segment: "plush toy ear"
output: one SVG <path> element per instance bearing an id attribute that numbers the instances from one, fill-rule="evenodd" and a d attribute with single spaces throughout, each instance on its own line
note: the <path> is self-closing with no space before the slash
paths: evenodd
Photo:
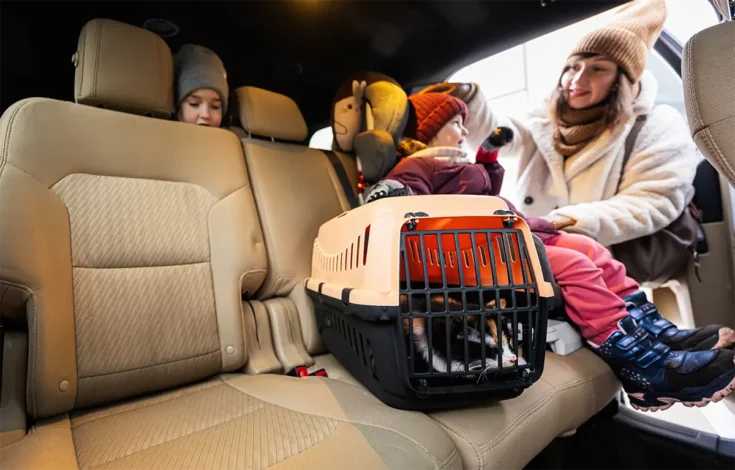
<path id="1" fill-rule="evenodd" d="M 353 92 L 353 96 L 358 104 L 358 105 L 364 101 L 366 85 L 365 81 L 358 82 L 357 80 L 353 80 L 352 87 Z"/>
<path id="2" fill-rule="evenodd" d="M 380 81 L 370 84 L 366 89 L 365 94 L 366 102 L 370 104 L 372 112 L 374 129 L 378 129 L 388 132 L 396 142 L 402 135 L 408 119 L 408 97 L 401 87 L 386 81 Z"/>

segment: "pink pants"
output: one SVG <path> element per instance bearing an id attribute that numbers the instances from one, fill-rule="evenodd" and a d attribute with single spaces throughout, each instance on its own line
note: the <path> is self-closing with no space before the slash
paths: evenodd
<path id="1" fill-rule="evenodd" d="M 613 258 L 607 249 L 589 237 L 562 232 L 560 236 L 549 239 L 545 247 L 552 272 L 562 291 L 567 315 L 581 330 L 582 335 L 591 342 L 601 345 L 617 328 L 617 322 L 628 314 L 622 298 L 639 290 L 639 283 L 626 276 L 625 266 Z"/>

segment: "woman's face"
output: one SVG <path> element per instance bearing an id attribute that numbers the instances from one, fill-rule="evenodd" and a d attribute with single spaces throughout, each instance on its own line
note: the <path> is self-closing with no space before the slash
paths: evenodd
<path id="1" fill-rule="evenodd" d="M 565 99 L 572 109 L 582 109 L 594 106 L 602 102 L 608 95 L 618 76 L 618 68 L 616 64 L 603 56 L 596 56 L 585 58 L 576 56 L 569 59 L 564 69 L 560 82 Z"/>
<path id="2" fill-rule="evenodd" d="M 457 114 L 441 128 L 435 137 L 427 145 L 431 147 L 451 147 L 460 148 L 465 138 L 468 134 L 468 130 L 464 126 L 463 118 L 461 114 Z"/>
<path id="3" fill-rule="evenodd" d="M 179 116 L 179 120 L 183 122 L 214 127 L 219 127 L 222 120 L 222 104 L 219 94 L 213 90 L 209 89 L 197 89 L 187 96 L 180 105 Z"/>

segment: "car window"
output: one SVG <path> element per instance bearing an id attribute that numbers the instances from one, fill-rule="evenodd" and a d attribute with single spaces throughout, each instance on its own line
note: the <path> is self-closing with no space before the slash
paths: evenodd
<path id="1" fill-rule="evenodd" d="M 562 65 L 580 37 L 589 31 L 604 25 L 610 20 L 615 10 L 610 10 L 488 57 L 462 68 L 447 79 L 453 82 L 474 82 L 480 85 L 494 110 L 500 114 L 516 114 L 525 112 L 541 105 L 558 80 Z M 683 45 L 695 33 L 718 22 L 717 14 L 708 0 L 667 0 L 668 14 L 664 29 Z M 681 78 L 656 51 L 651 51 L 646 67 L 657 77 L 659 85 L 657 102 L 672 105 L 684 115 L 685 111 Z M 316 148 L 331 149 L 332 137 L 331 127 L 318 130 L 311 138 L 310 146 Z M 514 172 L 516 165 L 512 162 L 502 162 L 507 169 L 502 195 L 510 197 L 513 193 Z"/>

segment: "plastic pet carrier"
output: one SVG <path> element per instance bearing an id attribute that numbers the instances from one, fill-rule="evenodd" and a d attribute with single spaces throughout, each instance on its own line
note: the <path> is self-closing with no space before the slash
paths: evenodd
<path id="1" fill-rule="evenodd" d="M 328 349 L 360 381 L 383 402 L 397 408 L 417 410 L 456 407 L 515 397 L 539 378 L 544 365 L 548 304 L 553 295 L 552 285 L 544 280 L 536 247 L 527 223 L 510 211 L 501 198 L 450 195 L 385 198 L 347 212 L 321 226 L 313 248 L 312 277 L 306 281 L 307 292 L 314 304 L 319 329 Z"/>

